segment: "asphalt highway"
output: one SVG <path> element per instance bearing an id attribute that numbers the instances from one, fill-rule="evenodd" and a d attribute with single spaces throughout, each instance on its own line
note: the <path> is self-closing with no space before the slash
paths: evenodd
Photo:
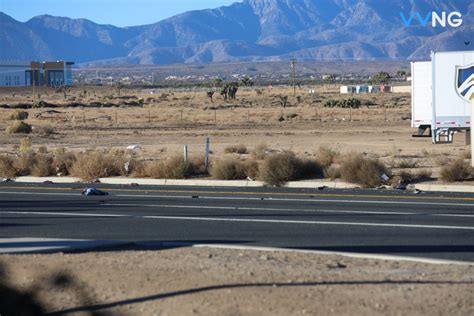
<path id="1" fill-rule="evenodd" d="M 49 184 L 35 185 L 4 183 L 0 185 L 0 238 L 27 237 L 115 240 L 200 244 L 225 244 L 249 246 L 259 246 L 407 256 L 468 261 L 474 262 L 474 194 L 416 193 L 386 190 L 360 190 L 241 188 L 161 187 L 96 185 L 111 195 L 87 197 L 81 195 L 82 185 Z"/>

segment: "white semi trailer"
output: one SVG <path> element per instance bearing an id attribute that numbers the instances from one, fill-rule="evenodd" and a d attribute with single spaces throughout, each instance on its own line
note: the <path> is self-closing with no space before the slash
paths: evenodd
<path id="1" fill-rule="evenodd" d="M 455 52 L 432 52 L 431 61 L 412 63 L 412 127 L 419 128 L 419 135 L 430 126 L 433 143 L 452 142 L 455 131 L 471 129 L 470 115 L 471 107 L 470 99 L 474 97 L 474 51 L 459 51 Z"/>
<path id="2" fill-rule="evenodd" d="M 411 66 L 412 82 L 411 80 L 412 90 L 412 98 L 411 102 L 412 110 L 412 120 L 411 124 L 413 128 L 418 128 L 418 136 L 421 137 L 427 129 L 431 137 L 432 114 L 432 64 L 430 60 L 425 62 L 412 62 Z"/>

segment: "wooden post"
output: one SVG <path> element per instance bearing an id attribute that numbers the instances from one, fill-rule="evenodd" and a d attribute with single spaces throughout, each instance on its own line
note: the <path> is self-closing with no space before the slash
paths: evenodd
<path id="1" fill-rule="evenodd" d="M 247 122 L 250 122 L 250 110 L 248 110 L 247 113 Z"/>
<path id="2" fill-rule="evenodd" d="M 214 110 L 214 119 L 216 125 L 217 123 L 217 110 Z"/>
<path id="3" fill-rule="evenodd" d="M 117 127 L 118 125 L 118 115 L 117 110 L 116 108 L 115 115 L 115 123 Z"/>
<path id="4" fill-rule="evenodd" d="M 149 109 L 148 114 L 148 122 L 151 123 L 151 107 L 149 107 L 148 111 Z"/>
<path id="5" fill-rule="evenodd" d="M 352 122 L 352 106 L 350 106 L 350 122 Z"/>
<path id="6" fill-rule="evenodd" d="M 387 121 L 387 107 L 385 103 L 384 106 L 384 120 Z"/>
<path id="7" fill-rule="evenodd" d="M 184 157 L 184 161 L 187 162 L 188 160 L 188 146 L 186 145 L 184 145 L 183 151 Z"/>
<path id="8" fill-rule="evenodd" d="M 83 123 L 86 124 L 86 121 L 85 110 L 83 110 Z"/>
<path id="9" fill-rule="evenodd" d="M 210 142 L 210 139 L 208 138 L 206 138 L 205 156 L 205 170 L 208 171 L 209 163 Z"/>

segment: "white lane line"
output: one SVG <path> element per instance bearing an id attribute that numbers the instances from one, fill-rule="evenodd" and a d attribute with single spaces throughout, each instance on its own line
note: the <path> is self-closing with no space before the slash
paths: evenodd
<path id="1" fill-rule="evenodd" d="M 410 212 L 391 212 L 369 211 L 331 210 L 303 209 L 274 208 L 241 207 L 237 206 L 233 207 L 221 206 L 179 205 L 163 204 L 158 205 L 150 204 L 144 204 L 112 203 L 100 204 L 103 206 L 126 206 L 139 207 L 162 208 L 187 209 L 206 209 L 227 210 L 231 210 L 238 211 L 236 210 L 253 211 L 264 211 L 287 212 L 311 212 L 318 213 L 316 212 L 329 213 L 338 213 L 361 214 L 384 215 L 414 215 L 418 213 Z"/>
<path id="2" fill-rule="evenodd" d="M 35 212 L 13 211 L 2 211 L 0 214 L 45 215 L 68 216 L 95 217 L 126 218 L 151 219 L 176 220 L 189 221 L 200 221 L 223 222 L 269 223 L 272 224 L 298 224 L 321 225 L 359 226 L 380 227 L 412 228 L 433 229 L 458 230 L 474 230 L 474 227 L 464 226 L 425 225 L 407 224 L 368 223 L 360 222 L 345 222 L 323 221 L 311 221 L 289 220 L 254 219 L 230 218 L 197 217 L 179 216 L 164 216 L 142 215 L 105 214 L 100 214 L 78 213 L 73 212 L 69 213 L 63 212 Z"/>
<path id="3" fill-rule="evenodd" d="M 306 202 L 311 203 L 315 202 L 320 203 L 320 202 L 337 203 L 349 203 L 376 204 L 415 205 L 438 206 L 461 206 L 474 207 L 474 204 L 460 203 L 448 203 L 426 202 L 395 201 L 362 200 L 321 199 L 308 198 L 306 199 L 284 198 L 264 197 L 254 198 L 256 197 L 235 197 L 203 196 L 199 195 L 199 199 L 220 200 L 237 200 L 260 201 L 294 202 Z M 148 198 L 152 197 L 161 198 L 174 198 L 191 199 L 191 196 L 175 195 L 172 196 L 168 195 L 140 195 L 122 194 L 118 194 L 114 196 L 125 197 L 139 197 Z"/>
<path id="4" fill-rule="evenodd" d="M 113 214 L 88 213 L 65 212 L 46 212 L 26 211 L 0 211 L 0 214 L 9 214 L 30 215 L 51 215 L 64 216 L 97 217 L 108 217 L 112 218 L 125 217 L 134 217 L 133 215 Z"/>
<path id="5" fill-rule="evenodd" d="M 203 196 L 199 195 L 199 199 L 206 200 L 204 199 L 213 200 L 234 200 L 257 201 L 295 202 L 316 203 L 341 203 L 364 204 L 380 204 L 399 205 L 444 206 L 474 207 L 474 203 L 448 203 L 428 202 L 394 201 L 364 200 L 352 200 L 330 199 L 317 199 L 309 198 L 305 199 L 285 198 L 263 197 L 256 198 L 254 197 L 234 197 L 212 196 Z M 108 196 L 111 197 L 157 198 L 170 199 L 193 199 L 193 197 L 189 195 L 166 195 L 144 194 L 112 194 Z M 38 192 L 16 192 L 0 191 L 0 194 L 11 194 L 34 195 L 80 196 L 80 193 L 64 193 L 44 192 L 46 193 Z"/>
<path id="6" fill-rule="evenodd" d="M 322 221 L 311 221 L 289 220 L 281 220 L 259 219 L 224 218 L 200 217 L 194 217 L 162 216 L 142 216 L 142 218 L 155 219 L 181 220 L 196 221 L 212 221 L 235 222 L 269 223 L 280 224 L 300 224 L 323 225 L 334 225 L 357 226 L 387 227 L 408 228 L 444 229 L 461 230 L 474 230 L 474 227 L 464 226 L 455 226 L 433 225 L 398 224 L 375 223 L 353 222 L 344 222 Z"/>
<path id="7" fill-rule="evenodd" d="M 431 216 L 454 217 L 465 217 L 469 218 L 474 217 L 474 215 L 464 214 L 454 214 L 444 213 L 440 214 L 432 213 L 399 212 L 366 211 L 338 210 L 329 210 L 307 209 L 299 209 L 277 208 L 262 208 L 242 207 L 236 206 L 234 207 L 218 206 L 180 205 L 160 204 L 162 205 L 154 204 L 139 204 L 117 203 L 106 203 L 100 205 L 105 206 L 118 206 L 120 207 L 124 206 L 139 207 L 162 208 L 185 209 L 205 209 L 228 210 L 232 210 L 236 211 L 240 210 L 247 211 L 262 211 L 285 212 L 300 212 L 323 213 L 336 213 L 359 214 L 384 215 L 422 215 Z"/>

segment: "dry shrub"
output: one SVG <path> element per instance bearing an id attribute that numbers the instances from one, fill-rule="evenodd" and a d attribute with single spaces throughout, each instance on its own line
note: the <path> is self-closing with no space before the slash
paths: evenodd
<path id="1" fill-rule="evenodd" d="M 202 175 L 207 174 L 205 159 L 204 155 L 196 157 L 191 157 L 190 160 L 193 170 L 193 172 L 192 170 L 193 175 Z"/>
<path id="2" fill-rule="evenodd" d="M 214 179 L 225 180 L 235 180 L 246 179 L 247 175 L 246 175 L 244 163 L 240 160 L 235 158 L 226 158 L 219 160 L 212 165 L 211 171 L 211 175 Z"/>
<path id="3" fill-rule="evenodd" d="M 228 154 L 232 153 L 243 154 L 247 154 L 248 152 L 247 148 L 245 145 L 241 144 L 237 145 L 233 145 L 229 146 L 224 149 L 224 153 Z"/>
<path id="4" fill-rule="evenodd" d="M 405 158 L 401 159 L 396 162 L 395 163 L 394 167 L 399 168 L 406 169 L 413 168 L 417 168 L 419 164 L 417 161 L 411 158 Z"/>
<path id="5" fill-rule="evenodd" d="M 36 159 L 36 154 L 32 151 L 28 151 L 20 154 L 17 159 L 14 160 L 15 167 L 17 171 L 17 175 L 21 176 L 25 176 L 31 174 L 31 168 L 35 165 Z"/>
<path id="6" fill-rule="evenodd" d="M 432 171 L 428 169 L 422 169 L 418 171 L 417 171 L 416 175 L 416 179 L 419 180 L 427 180 L 431 179 L 432 175 Z"/>
<path id="7" fill-rule="evenodd" d="M 20 139 L 20 143 L 19 150 L 20 153 L 27 153 L 32 152 L 32 142 L 30 138 L 31 137 L 24 137 Z"/>
<path id="8" fill-rule="evenodd" d="M 258 160 L 262 160 L 266 158 L 268 154 L 269 150 L 268 146 L 266 144 L 262 143 L 256 146 L 252 152 L 252 158 Z"/>
<path id="9" fill-rule="evenodd" d="M 382 175 L 388 172 L 386 168 L 378 159 L 374 159 L 368 158 L 361 154 L 354 154 L 347 156 L 341 165 L 341 176 L 343 180 L 352 183 L 360 185 L 367 188 L 375 187 L 379 186 L 382 182 Z"/>
<path id="10" fill-rule="evenodd" d="M 67 152 L 64 150 L 57 150 L 52 161 L 52 167 L 56 175 L 60 175 L 62 176 L 69 175 L 71 172 L 72 167 L 76 159 L 76 155 L 75 154 L 71 152 Z"/>
<path id="11" fill-rule="evenodd" d="M 119 176 L 124 174 L 124 165 L 126 160 L 123 154 L 119 152 L 109 151 L 95 151 L 86 153 L 79 154 L 70 169 L 70 173 L 74 176 L 76 176 L 86 181 L 91 181 L 102 177 Z"/>
<path id="12" fill-rule="evenodd" d="M 13 178 L 17 176 L 17 171 L 15 167 L 14 158 L 9 155 L 0 155 L 0 177 L 9 178 Z"/>
<path id="13" fill-rule="evenodd" d="M 317 155 L 318 160 L 321 164 L 322 166 L 326 168 L 332 165 L 340 156 L 340 152 L 334 150 L 328 147 L 319 147 L 319 151 Z"/>
<path id="14" fill-rule="evenodd" d="M 32 126 L 22 121 L 16 120 L 18 121 L 15 121 L 10 125 L 6 128 L 6 133 L 12 134 L 17 133 L 23 133 L 27 134 L 31 133 L 32 129 Z"/>
<path id="15" fill-rule="evenodd" d="M 16 110 L 10 114 L 9 119 L 12 120 L 17 120 L 22 121 L 20 120 L 25 120 L 27 119 L 29 115 L 28 112 L 20 110 Z"/>
<path id="16" fill-rule="evenodd" d="M 332 179 L 337 179 L 341 177 L 341 174 L 340 167 L 332 166 L 327 167 L 323 168 L 323 173 L 325 178 Z"/>
<path id="17" fill-rule="evenodd" d="M 47 154 L 39 154 L 35 156 L 34 164 L 31 166 L 31 170 L 30 174 L 34 176 L 40 177 L 44 177 L 52 175 L 54 175 L 53 161 L 53 157 L 51 155 Z"/>
<path id="18" fill-rule="evenodd" d="M 245 160 L 244 163 L 245 174 L 246 174 L 248 178 L 253 179 L 257 179 L 259 176 L 259 164 L 257 161 L 253 160 Z"/>
<path id="19" fill-rule="evenodd" d="M 181 155 L 175 155 L 163 161 L 153 161 L 148 163 L 144 168 L 144 175 L 152 178 L 159 179 L 183 179 L 192 175 L 193 173 L 193 166 L 190 161 L 185 161 Z"/>
<path id="20" fill-rule="evenodd" d="M 468 162 L 467 162 L 462 159 L 458 159 L 448 164 L 442 168 L 441 173 L 441 179 L 447 182 L 453 182 L 466 180 L 470 176 L 473 171 Z"/>
<path id="21" fill-rule="evenodd" d="M 473 158 L 471 156 L 471 151 L 467 151 L 463 153 L 462 156 L 463 159 L 469 159 Z"/>
<path id="22" fill-rule="evenodd" d="M 44 137 L 47 137 L 53 135 L 55 132 L 53 127 L 49 126 L 38 126 L 33 129 L 34 134 Z"/>
<path id="23" fill-rule="evenodd" d="M 275 154 L 268 156 L 263 162 L 260 169 L 260 177 L 266 184 L 274 186 L 280 186 L 289 181 L 298 180 L 302 178 L 308 178 L 314 176 L 318 176 L 322 174 L 321 167 L 319 163 L 313 160 L 304 160 L 300 159 L 292 152 L 282 152 L 284 153 Z"/>

